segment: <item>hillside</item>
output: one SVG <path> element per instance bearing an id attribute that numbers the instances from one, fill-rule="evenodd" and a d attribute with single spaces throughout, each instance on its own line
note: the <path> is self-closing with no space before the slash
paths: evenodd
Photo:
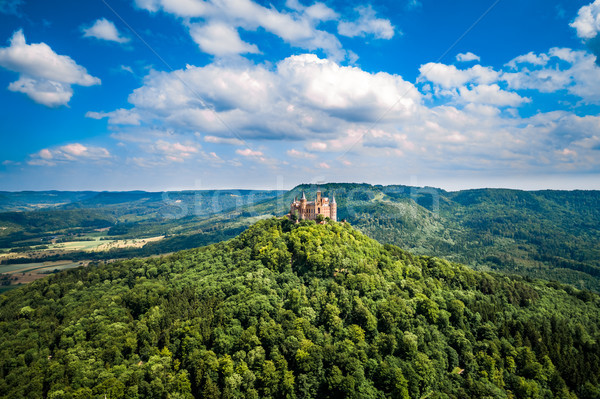
<path id="1" fill-rule="evenodd" d="M 600 296 L 567 286 L 479 272 L 436 258 L 415 256 L 392 245 L 382 245 L 341 222 L 323 225 L 307 222 L 297 224 L 274 218 L 258 222 L 235 239 L 159 258 L 135 259 L 62 272 L 0 296 L 0 396 L 13 398 L 28 397 L 70 398 L 96 397 L 161 398 L 424 398 L 597 398 L 600 394 Z"/>
<path id="2" fill-rule="evenodd" d="M 485 189 L 448 192 L 439 189 L 402 186 L 374 186 L 366 184 L 331 183 L 319 186 L 326 196 L 336 192 L 339 219 L 346 219 L 359 230 L 380 242 L 397 245 L 413 254 L 435 256 L 466 264 L 475 270 L 494 271 L 568 283 L 578 288 L 600 292 L 600 191 L 529 191 L 498 189 Z M 73 262 L 156 255 L 208 244 L 232 238 L 261 218 L 285 214 L 292 199 L 304 190 L 311 199 L 318 187 L 311 185 L 301 185 L 285 193 L 273 191 L 216 190 L 162 193 L 128 192 L 118 193 L 4 193 L 11 206 L 29 201 L 33 204 L 50 203 L 52 198 L 70 202 L 37 211 L 0 213 L 0 253 L 0 263 L 23 263 L 60 260 Z M 109 251 L 67 250 L 49 244 L 64 241 L 80 241 L 79 249 L 92 246 L 88 240 L 116 241 Z M 163 239 L 150 242 L 141 248 L 124 246 L 123 241 L 154 237 Z"/>
<path id="3" fill-rule="evenodd" d="M 338 218 L 345 218 L 365 234 L 383 243 L 395 244 L 415 254 L 436 256 L 465 264 L 477 270 L 488 270 L 553 280 L 600 292 L 600 191 L 530 191 L 499 189 L 484 189 L 449 192 L 439 189 L 402 186 L 374 186 L 366 184 L 326 184 L 319 187 L 326 193 L 335 192 L 338 203 Z M 317 187 L 305 185 L 292 189 L 292 196 L 303 190 L 313 192 Z"/>

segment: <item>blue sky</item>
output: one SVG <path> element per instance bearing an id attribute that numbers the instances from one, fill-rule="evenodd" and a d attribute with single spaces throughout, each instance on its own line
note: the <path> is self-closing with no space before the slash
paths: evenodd
<path id="1" fill-rule="evenodd" d="M 150 190 L 226 188 L 290 188 L 299 183 L 331 181 L 429 185 L 450 189 L 485 187 L 600 189 L 600 66 L 600 1 L 527 0 L 435 1 L 422 0 L 313 2 L 297 0 L 104 0 L 82 1 L 0 0 L 0 190 Z"/>

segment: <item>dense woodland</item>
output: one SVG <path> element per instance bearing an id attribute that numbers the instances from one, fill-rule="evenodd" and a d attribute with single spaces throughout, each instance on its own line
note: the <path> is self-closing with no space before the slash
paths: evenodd
<path id="1" fill-rule="evenodd" d="M 600 296 L 565 285 L 481 272 L 437 258 L 413 255 L 395 246 L 379 244 L 346 224 L 330 222 L 322 225 L 275 218 L 261 221 L 232 240 L 159 258 L 136 259 L 65 271 L 0 296 L 0 397 L 14 398 L 310 398 L 600 398 Z"/>

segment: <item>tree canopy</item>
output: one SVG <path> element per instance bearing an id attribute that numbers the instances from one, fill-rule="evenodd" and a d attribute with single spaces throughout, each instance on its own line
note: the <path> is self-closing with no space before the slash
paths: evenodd
<path id="1" fill-rule="evenodd" d="M 381 245 L 346 224 L 331 222 L 320 224 L 273 218 L 259 222 L 232 240 L 159 258 L 134 259 L 62 272 L 0 296 L 0 396 L 11 398 L 323 398 L 598 398 L 600 394 L 600 296 L 564 285 L 479 272 L 445 260 L 410 254 L 393 245 Z"/>

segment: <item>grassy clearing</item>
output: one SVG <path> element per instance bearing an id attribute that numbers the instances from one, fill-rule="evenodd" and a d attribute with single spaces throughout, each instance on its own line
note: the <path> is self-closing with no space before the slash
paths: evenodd
<path id="1" fill-rule="evenodd" d="M 34 272 L 39 273 L 45 271 L 58 269 L 59 270 L 77 267 L 80 266 L 80 262 L 76 262 L 65 260 L 64 261 L 46 262 L 38 262 L 22 264 L 0 265 L 0 274 L 7 274 L 30 273 Z"/>
<path id="2" fill-rule="evenodd" d="M 56 261 L 54 262 L 39 262 L 16 265 L 0 265 L 0 276 L 2 276 L 3 284 L 5 284 L 7 280 L 9 285 L 2 285 L 3 289 L 0 293 L 20 285 L 26 284 L 44 277 L 53 272 L 59 270 L 69 269 L 83 266 L 87 266 L 88 262 Z"/>

